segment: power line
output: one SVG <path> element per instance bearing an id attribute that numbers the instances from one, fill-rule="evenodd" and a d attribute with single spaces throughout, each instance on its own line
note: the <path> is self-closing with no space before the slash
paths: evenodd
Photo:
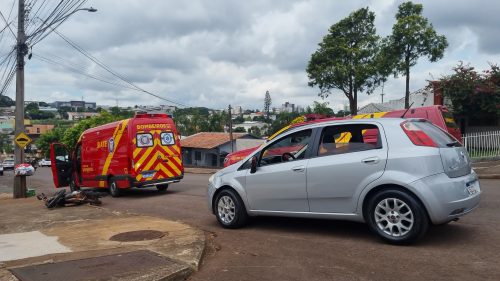
<path id="1" fill-rule="evenodd" d="M 54 29 L 52 30 L 71 46 L 86 57 L 98 65 L 111 74 L 116 77 L 137 89 L 139 91 L 150 95 L 165 101 L 185 107 L 190 107 L 186 105 L 169 99 L 167 99 L 143 89 L 114 71 L 89 53 L 65 36 L 58 31 Z"/>
<path id="2" fill-rule="evenodd" d="M 1 11 L 0 10 L 0 15 L 2 18 L 4 22 L 7 26 L 8 28 L 11 32 L 11 33 L 15 39 L 17 38 L 15 34 L 11 28 L 9 23 L 7 19 L 6 19 Z"/>
<path id="3" fill-rule="evenodd" d="M 68 69 L 72 70 L 77 73 L 96 80 L 112 85 L 113 85 L 127 89 L 133 90 L 137 91 L 137 89 L 124 85 L 105 80 L 105 79 L 84 72 L 77 68 L 60 63 L 40 55 L 34 54 L 33 57 L 42 61 L 55 65 L 61 66 Z"/>

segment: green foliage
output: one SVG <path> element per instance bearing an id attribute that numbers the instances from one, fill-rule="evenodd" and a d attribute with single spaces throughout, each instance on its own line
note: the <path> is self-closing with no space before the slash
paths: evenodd
<path id="1" fill-rule="evenodd" d="M 58 110 L 58 112 L 62 119 L 67 119 L 68 117 L 68 116 L 67 112 L 71 112 L 72 110 L 72 108 L 70 107 L 60 107 Z"/>
<path id="2" fill-rule="evenodd" d="M 288 112 L 283 112 L 279 114 L 278 113 L 276 120 L 273 121 L 269 129 L 268 134 L 269 135 L 271 135 L 278 131 L 284 127 L 290 124 L 293 120 L 299 116 L 299 113 L 295 112 L 290 113 Z"/>
<path id="3" fill-rule="evenodd" d="M 324 98 L 332 94 L 332 90 L 337 89 L 341 90 L 349 100 L 351 111 L 356 113 L 357 109 L 357 101 L 358 93 L 364 91 L 370 94 L 381 81 L 380 72 L 377 68 L 378 66 L 377 59 L 379 38 L 376 34 L 376 30 L 374 24 L 375 14 L 367 8 L 362 8 L 352 13 L 347 17 L 330 27 L 329 32 L 319 44 L 319 49 L 312 55 L 306 70 L 309 78 L 309 87 L 318 86 L 320 90 L 319 96 Z"/>
<path id="4" fill-rule="evenodd" d="M 80 136 L 85 130 L 101 125 L 109 123 L 115 121 L 125 119 L 123 116 L 119 116 L 113 115 L 106 111 L 102 111 L 100 116 L 93 116 L 93 117 L 81 120 L 74 126 L 70 128 L 65 131 L 61 141 L 66 145 L 71 148 L 75 147 L 76 144 Z"/>
<path id="5" fill-rule="evenodd" d="M 14 106 L 15 104 L 15 103 L 10 97 L 6 96 L 0 94 L 0 107 L 7 107 Z"/>
<path id="6" fill-rule="evenodd" d="M 330 103 L 326 102 L 320 103 L 322 102 L 313 101 L 312 113 L 316 114 L 320 114 L 329 116 L 333 116 L 334 114 L 334 110 L 327 106 Z"/>
<path id="7" fill-rule="evenodd" d="M 492 116 L 500 116 L 500 70 L 498 66 L 494 65 L 490 65 L 490 69 L 486 70 L 481 73 L 477 72 L 474 68 L 461 62 L 453 69 L 454 73 L 438 80 L 438 84 L 444 96 L 451 99 L 454 113 L 471 117 Z"/>
<path id="8" fill-rule="evenodd" d="M 264 102 L 264 112 L 266 112 L 266 119 L 269 120 L 270 111 L 270 107 L 272 103 L 272 100 L 269 91 L 266 91 Z"/>
<path id="9" fill-rule="evenodd" d="M 260 137 L 262 136 L 262 132 L 260 128 L 256 126 L 252 126 L 248 131 L 248 133 L 252 134 L 253 136 Z"/>
<path id="10" fill-rule="evenodd" d="M 41 150 L 45 158 L 51 157 L 50 156 L 50 144 L 56 142 L 61 142 L 64 135 L 65 129 L 66 128 L 58 127 L 54 129 L 43 134 L 36 140 L 36 144 L 37 148 Z"/>
<path id="11" fill-rule="evenodd" d="M 188 107 L 190 108 L 186 108 L 180 109 L 182 108 L 177 108 L 175 111 L 175 115 L 193 115 L 197 114 L 201 116 L 208 116 L 209 114 L 209 109 L 205 107 Z"/>
<path id="12" fill-rule="evenodd" d="M 0 134 L 0 153 L 5 153 L 10 154 L 14 152 L 14 148 L 11 140 L 9 139 L 9 135 L 5 134 L 1 133 L 3 134 Z"/>
<path id="13" fill-rule="evenodd" d="M 31 103 L 25 106 L 25 114 L 26 118 L 28 118 L 34 120 L 52 119 L 55 117 L 54 113 L 50 112 L 40 111 L 39 109 L 39 105 L 36 103 Z"/>
<path id="14" fill-rule="evenodd" d="M 229 120 L 226 112 L 214 112 L 210 114 L 208 108 L 186 108 L 184 109 L 177 109 L 174 113 L 174 121 L 176 125 L 178 131 L 183 135 L 191 135 L 200 132 L 223 132 L 225 126 Z"/>
<path id="15" fill-rule="evenodd" d="M 74 126 L 68 128 L 68 122 L 63 121 L 55 124 L 56 126 L 53 130 L 45 133 L 40 136 L 36 143 L 43 153 L 47 156 L 50 150 L 50 144 L 54 142 L 61 142 L 68 146 L 70 149 L 74 148 L 81 135 L 86 130 L 98 126 L 120 120 L 127 119 L 130 113 L 125 111 L 118 112 L 119 115 L 114 115 L 102 109 L 100 116 L 96 116 L 78 121 Z"/>
<path id="16" fill-rule="evenodd" d="M 422 4 L 415 4 L 411 2 L 405 2 L 399 5 L 396 17 L 396 22 L 393 26 L 391 35 L 384 41 L 382 55 L 383 59 L 378 62 L 386 66 L 391 66 L 395 75 L 400 74 L 406 76 L 405 108 L 409 108 L 409 88 L 410 68 L 415 65 L 420 57 L 426 56 L 432 63 L 442 58 L 445 50 L 448 44 L 445 36 L 437 34 L 432 25 L 428 21 L 428 19 L 422 16 L 422 12 L 423 8 Z"/>
<path id="17" fill-rule="evenodd" d="M 233 132 L 238 133 L 246 133 L 246 131 L 244 127 L 236 127 L 233 131 Z"/>
<path id="18" fill-rule="evenodd" d="M 346 116 L 351 115 L 351 112 L 349 111 L 339 110 L 335 115 L 335 117 L 342 117 Z"/>
<path id="19" fill-rule="evenodd" d="M 239 116 L 235 118 L 234 117 L 233 122 L 236 124 L 240 124 L 244 122 L 246 120 L 241 116 Z"/>

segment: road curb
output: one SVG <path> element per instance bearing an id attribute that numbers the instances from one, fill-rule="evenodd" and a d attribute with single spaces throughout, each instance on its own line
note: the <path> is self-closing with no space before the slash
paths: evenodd
<path id="1" fill-rule="evenodd" d="M 479 175 L 477 176 L 481 179 L 500 179 L 500 174 L 482 174 L 484 175 Z"/>
<path id="2" fill-rule="evenodd" d="M 169 272 L 164 267 L 160 269 L 141 273 L 139 270 L 128 278 L 122 280 L 143 280 L 133 278 L 142 276 L 148 277 L 144 280 L 184 280 L 199 269 L 206 250 L 207 243 L 206 233 L 202 230 L 180 222 L 167 220 L 157 217 L 147 216 L 117 212 L 100 207 L 81 206 L 73 209 L 67 208 L 60 208 L 44 212 L 43 204 L 32 199 L 22 199 L 20 200 L 7 200 L 0 204 L 0 208 L 6 215 L 0 222 L 6 226 L 1 233 L 20 233 L 37 230 L 49 237 L 58 237 L 57 241 L 61 244 L 72 249 L 72 252 L 59 252 L 49 253 L 42 256 L 29 256 L 0 263 L 0 280 L 16 280 L 8 269 L 51 263 L 57 263 L 124 253 L 139 250 L 149 250 L 170 260 L 177 265 Z M 115 241 L 111 239 L 114 235 L 142 230 L 154 230 L 166 233 L 163 237 L 147 240 Z M 19 226 L 20 216 L 24 219 L 23 224 Z M 81 236 L 71 236 L 76 230 Z M 40 225 L 40 221 L 51 223 Z M 72 215 L 67 215 L 70 210 Z"/>

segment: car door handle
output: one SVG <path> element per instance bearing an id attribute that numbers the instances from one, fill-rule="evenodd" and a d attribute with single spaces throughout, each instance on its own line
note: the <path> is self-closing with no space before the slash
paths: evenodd
<path id="1" fill-rule="evenodd" d="M 305 166 L 295 166 L 297 167 L 293 167 L 292 170 L 292 171 L 297 172 L 303 172 L 305 170 Z"/>
<path id="2" fill-rule="evenodd" d="M 380 162 L 380 158 L 378 157 L 372 157 L 364 159 L 361 161 L 366 164 L 376 164 Z"/>

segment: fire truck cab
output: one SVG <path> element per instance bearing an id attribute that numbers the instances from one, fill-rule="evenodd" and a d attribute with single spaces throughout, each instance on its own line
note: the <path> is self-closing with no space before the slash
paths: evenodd
<path id="1" fill-rule="evenodd" d="M 167 114 L 158 114 L 138 113 L 135 117 L 107 124 L 86 130 L 82 134 L 75 147 L 71 150 L 63 144 L 57 143 L 51 144 L 51 166 L 54 183 L 56 188 L 69 186 L 71 190 L 77 190 L 81 187 L 108 188 L 113 197 L 119 196 L 122 190 L 126 188 L 156 186 L 159 191 L 165 191 L 170 183 L 178 182 L 183 178 L 184 172 L 181 154 L 180 137 L 172 120 Z"/>

